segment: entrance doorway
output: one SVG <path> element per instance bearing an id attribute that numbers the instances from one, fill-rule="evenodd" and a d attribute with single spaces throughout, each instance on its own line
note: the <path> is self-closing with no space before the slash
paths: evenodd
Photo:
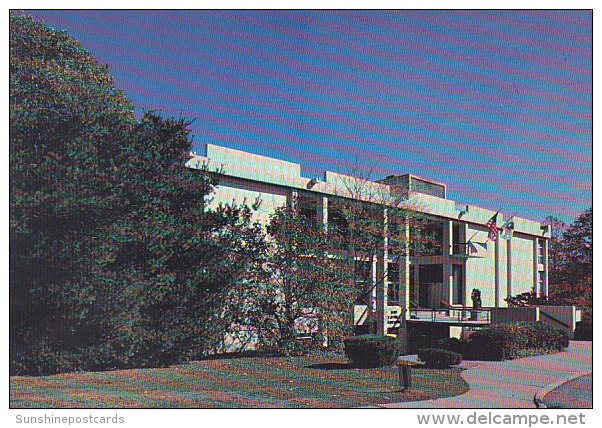
<path id="1" fill-rule="evenodd" d="M 452 267 L 452 289 L 453 293 L 452 300 L 452 304 L 457 305 L 464 305 L 465 301 L 464 271 L 464 265 L 458 264 L 454 264 Z"/>
<path id="2" fill-rule="evenodd" d="M 435 309 L 439 308 L 444 297 L 443 270 L 443 264 L 433 264 L 431 265 L 421 265 L 419 268 L 419 304 L 421 308 L 426 308 Z"/>

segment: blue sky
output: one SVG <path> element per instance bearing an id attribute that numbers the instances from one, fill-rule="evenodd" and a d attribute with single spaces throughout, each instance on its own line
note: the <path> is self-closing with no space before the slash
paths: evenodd
<path id="1" fill-rule="evenodd" d="M 235 11 L 54 11 L 25 11 L 55 29 L 65 29 L 101 62 L 108 64 L 117 84 L 136 106 L 139 117 L 143 108 L 159 110 L 166 116 L 197 118 L 191 126 L 194 136 L 193 149 L 202 154 L 205 142 L 299 163 L 303 177 L 321 177 L 324 170 L 343 171 L 341 159 L 365 158 L 378 165 L 378 178 L 409 173 L 447 184 L 448 199 L 541 221 L 550 213 L 570 223 L 592 203 L 592 11 L 439 11 Z"/>

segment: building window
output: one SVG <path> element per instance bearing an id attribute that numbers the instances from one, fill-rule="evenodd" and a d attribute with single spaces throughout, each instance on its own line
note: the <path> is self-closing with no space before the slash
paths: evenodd
<path id="1" fill-rule="evenodd" d="M 328 229 L 333 235 L 332 250 L 347 250 L 349 247 L 349 238 L 348 234 L 349 230 L 348 222 L 342 213 L 337 209 L 332 206 L 333 202 L 329 198 L 328 217 Z"/>
<path id="2" fill-rule="evenodd" d="M 298 203 L 299 213 L 302 219 L 309 225 L 313 227 L 316 226 L 317 216 L 317 202 L 316 195 L 309 192 L 303 192 L 299 192 Z"/>
<path id="3" fill-rule="evenodd" d="M 396 259 L 400 256 L 402 257 L 406 255 L 406 240 L 403 216 L 397 211 L 392 209 L 389 211 L 388 224 L 388 254 L 391 259 Z"/>
<path id="4" fill-rule="evenodd" d="M 452 229 L 452 254 L 457 255 L 461 255 L 465 254 L 465 244 L 462 243 L 462 241 L 460 225 L 456 224 L 453 224 Z"/>
<path id="5" fill-rule="evenodd" d="M 416 177 L 411 177 L 411 191 L 445 199 L 445 187 L 441 184 L 429 182 Z"/>
<path id="6" fill-rule="evenodd" d="M 545 284 L 545 272 L 541 271 L 539 271 L 538 274 L 538 280 L 539 294 L 540 296 L 545 295 L 546 295 Z"/>
<path id="7" fill-rule="evenodd" d="M 543 265 L 544 263 L 544 240 L 542 239 L 538 239 L 538 264 Z"/>
<path id="8" fill-rule="evenodd" d="M 417 256 L 438 256 L 443 254 L 443 222 L 435 220 L 427 219 L 419 229 L 419 233 L 417 237 L 417 246 L 418 252 Z"/>
<path id="9" fill-rule="evenodd" d="M 372 289 L 368 287 L 371 284 L 370 277 L 372 273 L 369 262 L 355 261 L 354 264 L 354 272 L 356 291 L 356 297 L 355 304 L 360 305 L 367 305 L 369 301 L 369 294 L 372 293 Z"/>
<path id="10" fill-rule="evenodd" d="M 396 263 L 389 263 L 388 266 L 387 277 L 388 275 L 388 287 L 387 291 L 388 295 L 387 297 L 388 305 L 399 305 L 399 265 Z"/>

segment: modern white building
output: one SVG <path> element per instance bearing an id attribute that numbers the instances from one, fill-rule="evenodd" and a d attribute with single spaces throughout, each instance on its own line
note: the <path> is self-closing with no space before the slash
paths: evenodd
<path id="1" fill-rule="evenodd" d="M 416 231 L 407 228 L 405 235 L 406 253 L 395 261 L 385 241 L 379 258 L 380 268 L 373 266 L 374 276 L 378 268 L 386 280 L 377 282 L 373 293 L 355 306 L 355 324 L 359 330 L 373 319 L 380 334 L 401 330 L 408 333 L 411 342 L 425 341 L 424 326 L 431 332 L 437 330 L 441 336 L 460 336 L 492 322 L 488 309 L 506 307 L 505 298 L 533 290 L 539 295 L 548 295 L 548 229 L 537 222 L 517 217 L 512 217 L 513 233 L 509 240 L 499 236 L 494 240 L 489 239 L 487 222 L 496 215 L 496 211 L 469 205 L 459 205 L 446 197 L 446 185 L 410 175 L 391 176 L 377 182 L 367 181 L 327 171 L 319 178 L 302 178 L 298 164 L 208 144 L 204 156 L 194 155 L 186 165 L 191 168 L 201 168 L 206 164 L 210 171 L 220 170 L 220 183 L 216 190 L 212 203 L 254 203 L 259 197 L 261 204 L 255 215 L 260 222 L 266 224 L 274 210 L 294 199 L 300 201 L 304 211 L 325 226 L 333 216 L 332 207 L 337 198 L 353 199 L 383 205 L 382 216 L 403 206 L 428 219 L 428 232 L 423 228 L 420 234 L 428 233 L 430 245 L 427 251 L 413 251 L 417 244 Z M 472 293 L 474 289 L 480 290 L 483 311 L 473 311 Z M 497 213 L 497 226 L 502 227 L 509 219 L 502 213 Z"/>

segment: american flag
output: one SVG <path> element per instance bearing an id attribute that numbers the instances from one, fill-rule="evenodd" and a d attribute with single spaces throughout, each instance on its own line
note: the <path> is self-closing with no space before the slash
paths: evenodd
<path id="1" fill-rule="evenodd" d="M 497 216 L 498 214 L 496 211 L 496 214 L 487 222 L 486 226 L 488 230 L 488 239 L 494 241 L 497 239 L 498 233 L 498 229 L 496 224 L 497 220 Z"/>

